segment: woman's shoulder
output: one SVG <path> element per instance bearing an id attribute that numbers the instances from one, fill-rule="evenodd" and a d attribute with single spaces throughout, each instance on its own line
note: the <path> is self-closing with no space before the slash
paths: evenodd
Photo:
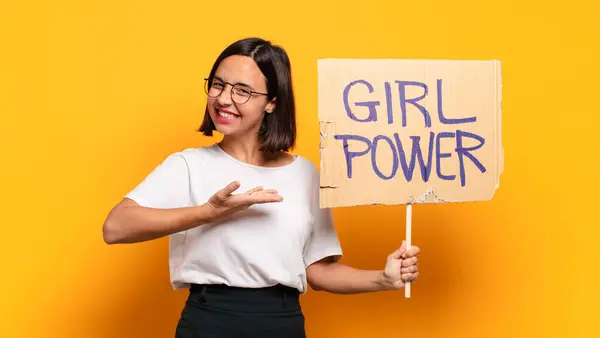
<path id="1" fill-rule="evenodd" d="M 166 155 L 164 162 L 177 163 L 181 163 L 181 165 L 186 165 L 188 166 L 192 163 L 204 162 L 209 161 L 216 155 L 215 153 L 214 146 L 210 145 L 209 146 L 191 147 L 182 148 L 177 150 L 173 150 Z"/>
<path id="2" fill-rule="evenodd" d="M 173 151 L 170 154 L 170 156 L 180 156 L 186 158 L 193 157 L 212 156 L 216 153 L 215 144 L 210 144 L 212 145 L 207 145 L 195 147 L 188 147 Z"/>

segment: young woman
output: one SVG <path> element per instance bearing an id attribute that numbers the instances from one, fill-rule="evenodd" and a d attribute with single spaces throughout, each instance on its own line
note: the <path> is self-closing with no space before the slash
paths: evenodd
<path id="1" fill-rule="evenodd" d="M 158 166 L 110 212 L 103 226 L 103 238 L 108 244 L 141 242 L 168 236 L 170 241 L 169 258 L 171 279 L 174 289 L 189 288 L 190 293 L 176 329 L 176 338 L 201 337 L 305 337 L 304 318 L 298 299 L 310 285 L 315 290 L 347 294 L 402 289 L 405 282 L 414 282 L 418 275 L 417 261 L 418 247 L 414 246 L 407 251 L 404 244 L 388 256 L 386 265 L 379 271 L 359 270 L 339 262 L 342 252 L 333 223 L 331 210 L 319 208 L 319 172 L 310 160 L 287 153 L 294 145 L 296 134 L 295 108 L 289 57 L 282 48 L 260 38 L 248 38 L 236 42 L 227 47 L 216 60 L 205 83 L 207 107 L 200 131 L 209 136 L 216 130 L 224 136 L 221 142 L 204 147 L 187 149 L 171 154 Z"/>

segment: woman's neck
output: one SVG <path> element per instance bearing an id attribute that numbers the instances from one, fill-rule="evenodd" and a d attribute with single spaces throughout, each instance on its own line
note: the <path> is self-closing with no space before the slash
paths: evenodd
<path id="1" fill-rule="evenodd" d="M 252 165 L 261 166 L 275 166 L 284 165 L 291 162 L 293 159 L 290 155 L 284 152 L 273 152 L 275 153 L 264 152 L 260 150 L 261 145 L 262 145 L 259 139 L 253 139 L 251 140 L 247 139 L 241 140 L 236 138 L 225 136 L 222 141 L 217 144 L 227 153 L 238 160 Z"/>

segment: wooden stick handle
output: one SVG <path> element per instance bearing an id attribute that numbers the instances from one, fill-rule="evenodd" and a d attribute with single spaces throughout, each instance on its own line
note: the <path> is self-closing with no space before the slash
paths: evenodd
<path id="1" fill-rule="evenodd" d="M 412 231 L 411 227 L 412 221 L 412 204 L 407 204 L 406 207 L 406 250 L 409 250 L 411 247 L 411 235 Z M 406 282 L 404 287 L 405 291 L 405 298 L 410 298 L 410 286 L 411 286 L 410 282 Z"/>

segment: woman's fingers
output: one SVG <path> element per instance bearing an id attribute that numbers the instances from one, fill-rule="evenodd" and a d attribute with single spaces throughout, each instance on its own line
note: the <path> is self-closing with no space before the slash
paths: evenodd
<path id="1" fill-rule="evenodd" d="M 277 194 L 278 193 L 277 190 L 273 189 L 268 189 L 264 190 L 261 190 L 261 193 L 273 194 Z"/>
<path id="2" fill-rule="evenodd" d="M 250 194 L 249 195 L 259 191 L 263 190 L 263 187 L 261 186 L 257 186 L 259 187 L 256 187 L 247 191 L 246 194 Z"/>
<path id="3" fill-rule="evenodd" d="M 281 202 L 283 199 L 283 197 L 275 192 L 269 192 L 261 191 L 263 192 L 252 194 L 254 195 L 249 196 L 250 199 L 252 204 L 264 203 Z"/>
<path id="4" fill-rule="evenodd" d="M 388 258 L 393 259 L 400 259 L 405 251 L 405 246 L 404 244 L 399 248 L 394 251 L 394 252 L 389 255 L 388 254 Z"/>
<path id="5" fill-rule="evenodd" d="M 420 252 L 420 248 L 417 246 L 411 246 L 411 248 L 403 253 L 402 258 L 409 258 L 415 256 Z"/>
<path id="6" fill-rule="evenodd" d="M 414 273 L 418 271 L 418 266 L 417 264 L 406 267 L 401 268 L 401 273 Z"/>
<path id="7" fill-rule="evenodd" d="M 251 194 L 246 195 L 234 196 L 231 199 L 231 201 L 237 204 L 247 205 L 267 203 L 280 202 L 283 200 L 283 197 L 274 192 L 264 191 L 258 191 Z"/>
<path id="8" fill-rule="evenodd" d="M 224 200 L 228 197 L 236 190 L 240 187 L 240 183 L 238 181 L 234 181 L 229 184 L 224 188 L 220 190 L 215 194 L 219 199 Z"/>
<path id="9" fill-rule="evenodd" d="M 402 267 L 408 267 L 417 263 L 417 257 L 413 257 L 406 259 L 402 260 Z"/>
<path id="10" fill-rule="evenodd" d="M 401 277 L 403 281 L 408 282 L 414 282 L 418 276 L 419 272 L 414 272 L 416 273 L 410 273 L 402 274 Z"/>
<path id="11" fill-rule="evenodd" d="M 270 193 L 277 193 L 277 190 L 273 189 L 265 189 L 261 186 L 257 186 L 259 187 L 256 187 L 245 192 L 249 195 L 259 192 Z"/>

